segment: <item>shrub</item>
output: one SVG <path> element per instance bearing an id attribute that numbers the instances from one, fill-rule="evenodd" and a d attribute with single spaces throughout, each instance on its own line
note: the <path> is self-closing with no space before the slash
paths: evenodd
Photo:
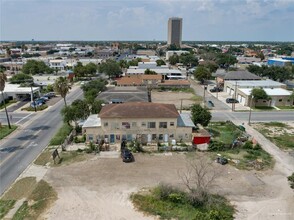
<path id="1" fill-rule="evenodd" d="M 294 189 L 294 172 L 292 175 L 288 177 L 288 180 L 291 188 Z"/>
<path id="2" fill-rule="evenodd" d="M 226 145 L 222 142 L 217 141 L 213 141 L 209 144 L 208 151 L 222 151 L 226 150 Z"/>

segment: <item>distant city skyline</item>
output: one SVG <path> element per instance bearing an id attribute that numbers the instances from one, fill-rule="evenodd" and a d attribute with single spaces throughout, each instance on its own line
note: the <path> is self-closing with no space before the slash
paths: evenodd
<path id="1" fill-rule="evenodd" d="M 89 0 L 0 0 L 0 41 L 8 40 L 41 41 L 68 41 L 72 40 L 95 41 L 167 41 L 167 22 L 170 17 L 181 17 L 185 22 L 182 28 L 182 41 L 294 41 L 293 19 L 294 9 L 294 0 L 184 0 L 180 1 L 174 0 L 150 0 L 135 1 L 111 0 L 107 1 Z"/>

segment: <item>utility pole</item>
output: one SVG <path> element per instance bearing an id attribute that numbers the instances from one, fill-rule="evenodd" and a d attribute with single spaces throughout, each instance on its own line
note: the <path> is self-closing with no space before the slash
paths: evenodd
<path id="1" fill-rule="evenodd" d="M 233 106 L 231 107 L 233 107 L 232 111 L 235 111 L 235 103 L 237 96 L 236 98 L 237 94 L 237 80 L 235 83 L 234 97 Z"/>
<path id="2" fill-rule="evenodd" d="M 182 103 L 183 99 L 181 99 L 180 112 L 181 114 L 182 112 Z"/>
<path id="3" fill-rule="evenodd" d="M 203 92 L 204 90 L 203 95 L 203 107 L 205 107 L 205 92 L 206 88 L 207 88 L 205 84 L 204 83 L 204 88 Z"/>
<path id="4" fill-rule="evenodd" d="M 250 106 L 249 117 L 248 121 L 248 125 L 251 125 L 251 119 L 252 107 L 252 103 L 254 98 L 255 97 L 251 95 Z"/>

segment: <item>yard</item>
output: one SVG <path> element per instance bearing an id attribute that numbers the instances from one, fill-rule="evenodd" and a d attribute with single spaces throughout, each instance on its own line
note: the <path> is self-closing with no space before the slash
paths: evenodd
<path id="1" fill-rule="evenodd" d="M 189 109 L 191 105 L 195 104 L 196 103 L 200 103 L 202 102 L 202 98 L 198 96 L 191 92 L 190 93 L 191 89 L 187 91 L 189 92 L 185 92 L 179 91 L 180 92 L 166 91 L 161 91 L 153 90 L 151 96 L 152 102 L 157 103 L 171 104 L 175 104 L 175 105 L 177 109 L 181 109 L 181 105 L 182 105 L 182 109 Z"/>
<path id="2" fill-rule="evenodd" d="M 209 151 L 214 152 L 211 157 L 216 158 L 217 154 L 229 159 L 229 163 L 235 166 L 240 169 L 253 169 L 260 170 L 265 169 L 272 168 L 274 164 L 274 160 L 270 154 L 263 150 L 259 144 L 254 144 L 250 141 L 250 137 L 247 137 L 246 133 L 242 131 L 239 127 L 230 122 L 214 122 L 209 125 L 209 129 L 212 135 L 212 142 L 209 147 Z M 240 141 L 235 141 L 239 139 L 244 139 L 243 143 Z"/>
<path id="3" fill-rule="evenodd" d="M 259 123 L 253 124 L 254 128 L 256 129 L 266 137 L 280 148 L 286 150 L 294 150 L 294 125 L 282 123 L 280 122 L 272 122 L 268 123 Z"/>

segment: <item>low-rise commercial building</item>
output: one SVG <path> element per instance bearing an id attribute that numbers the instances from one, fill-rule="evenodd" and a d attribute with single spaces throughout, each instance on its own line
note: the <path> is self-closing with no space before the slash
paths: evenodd
<path id="1" fill-rule="evenodd" d="M 192 140 L 192 128 L 195 127 L 189 116 L 179 114 L 174 104 L 163 104 L 146 102 L 142 103 L 138 102 L 136 103 L 108 104 L 103 107 L 99 115 L 91 115 L 83 125 L 83 131 L 86 135 L 87 141 L 97 141 L 104 140 L 111 143 L 119 143 L 123 140 L 129 140 L 127 141 L 137 140 L 143 144 L 163 142 L 167 143 L 173 140 L 189 142 Z"/>

